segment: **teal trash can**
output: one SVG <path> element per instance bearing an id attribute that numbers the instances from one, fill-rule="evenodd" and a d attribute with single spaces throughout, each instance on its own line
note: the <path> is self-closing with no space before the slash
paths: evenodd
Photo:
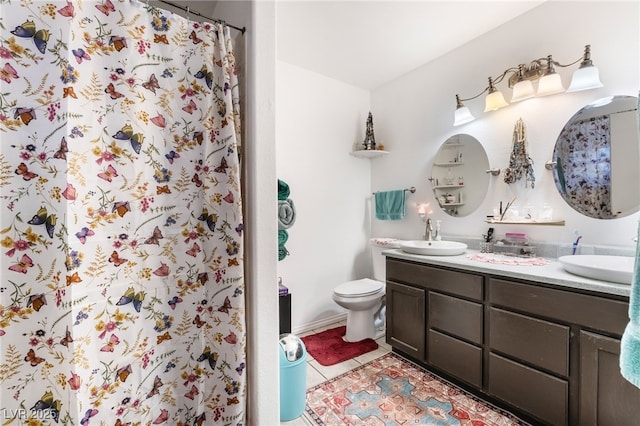
<path id="1" fill-rule="evenodd" d="M 299 417 L 304 413 L 306 402 L 306 370 L 307 366 L 306 362 L 307 356 L 306 348 L 301 339 L 294 335 L 289 333 L 281 334 L 279 339 L 280 351 L 279 361 L 280 371 L 280 421 L 289 421 Z"/>

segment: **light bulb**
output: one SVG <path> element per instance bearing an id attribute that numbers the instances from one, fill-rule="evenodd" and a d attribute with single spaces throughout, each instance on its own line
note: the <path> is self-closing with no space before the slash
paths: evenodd
<path id="1" fill-rule="evenodd" d="M 521 80 L 513 86 L 513 90 L 511 102 L 517 102 L 534 97 L 535 93 L 533 86 L 530 80 Z"/>
<path id="2" fill-rule="evenodd" d="M 539 81 L 536 96 L 545 96 L 563 92 L 565 91 L 564 87 L 563 87 L 560 75 L 556 73 L 544 75 Z"/>
<path id="3" fill-rule="evenodd" d="M 458 107 L 455 112 L 454 121 L 454 126 L 458 126 L 469 122 L 474 120 L 475 118 L 470 112 L 470 110 L 465 106 L 461 106 L 463 107 Z"/>
<path id="4" fill-rule="evenodd" d="M 486 97 L 485 100 L 485 112 L 493 111 L 504 107 L 508 105 L 503 96 L 501 92 L 494 88 Z"/>
<path id="5" fill-rule="evenodd" d="M 572 92 L 591 89 L 602 87 L 604 87 L 599 77 L 599 71 L 595 66 L 591 65 L 591 66 L 582 67 L 577 70 L 573 73 L 572 80 L 568 89 L 567 92 Z"/>

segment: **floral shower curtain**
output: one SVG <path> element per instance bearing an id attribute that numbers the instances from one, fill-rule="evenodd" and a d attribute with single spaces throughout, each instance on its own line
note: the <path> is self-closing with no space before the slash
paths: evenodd
<path id="1" fill-rule="evenodd" d="M 558 174 L 556 184 L 564 198 L 572 200 L 570 205 L 578 205 L 589 217 L 606 218 L 612 218 L 611 189 L 610 120 L 609 115 L 605 115 L 574 123 L 559 136 L 558 145 L 556 156 Z M 563 170 L 572 170 L 571 174 L 564 174 Z"/>
<path id="2" fill-rule="evenodd" d="M 175 425 L 242 424 L 245 411 L 245 333 L 241 198 L 237 149 L 240 135 L 239 100 L 234 56 L 228 27 L 221 24 L 196 23 L 136 1 L 0 1 L 0 382 L 0 424 L 128 425 L 165 424 Z"/>

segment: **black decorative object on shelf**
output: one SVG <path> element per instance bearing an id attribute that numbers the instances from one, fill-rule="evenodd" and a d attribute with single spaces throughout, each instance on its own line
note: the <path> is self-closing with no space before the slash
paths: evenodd
<path id="1" fill-rule="evenodd" d="M 373 126 L 373 120 L 371 112 L 369 112 L 366 124 L 366 133 L 365 138 L 363 142 L 364 150 L 376 150 L 376 145 Z"/>

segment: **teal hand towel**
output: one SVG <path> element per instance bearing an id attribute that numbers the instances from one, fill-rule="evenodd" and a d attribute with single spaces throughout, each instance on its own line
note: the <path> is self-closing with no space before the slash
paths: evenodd
<path id="1" fill-rule="evenodd" d="M 405 212 L 405 197 L 404 190 L 397 190 L 393 191 L 388 191 L 376 192 L 374 196 L 375 198 L 375 217 L 379 220 L 399 220 L 404 218 Z"/>
<path id="2" fill-rule="evenodd" d="M 288 184 L 285 181 L 278 179 L 278 200 L 280 201 L 285 200 L 289 197 L 290 193 L 290 189 Z"/>
<path id="3" fill-rule="evenodd" d="M 620 357 L 620 367 L 622 376 L 637 387 L 640 387 L 640 250 L 637 248 L 640 243 L 640 226 L 638 230 L 639 239 L 637 243 L 634 270 L 631 289 L 629 308 L 629 315 L 630 321 L 626 327 L 622 337 Z"/>
<path id="4" fill-rule="evenodd" d="M 638 230 L 638 238 L 636 244 L 636 248 L 634 270 L 631 288 L 629 307 L 629 317 L 630 321 L 627 325 L 623 334 L 621 342 L 620 355 L 620 368 L 622 376 L 636 387 L 640 388 L 640 224 Z M 637 112 L 640 119 L 640 96 L 638 102 L 639 108 Z"/>

